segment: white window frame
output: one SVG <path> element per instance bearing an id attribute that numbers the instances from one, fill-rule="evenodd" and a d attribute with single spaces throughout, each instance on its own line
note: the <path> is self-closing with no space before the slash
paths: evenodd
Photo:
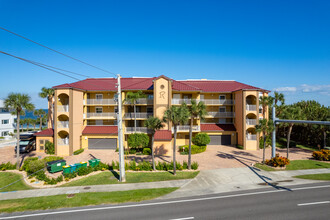
<path id="1" fill-rule="evenodd" d="M 103 113 L 103 107 L 95 107 L 95 112 L 98 113 Z M 98 112 L 98 110 L 100 110 L 101 108 L 101 112 Z"/>
<path id="2" fill-rule="evenodd" d="M 2 131 L 1 134 L 2 137 L 7 136 L 9 135 L 9 131 Z"/>
<path id="3" fill-rule="evenodd" d="M 100 100 L 104 99 L 103 98 L 103 94 L 96 94 L 95 97 L 95 99 Z"/>
<path id="4" fill-rule="evenodd" d="M 9 121 L 11 120 L 7 119 L 3 119 L 2 122 L 2 124 L 9 124 Z M 7 121 L 7 123 L 3 123 L 6 122 Z"/>

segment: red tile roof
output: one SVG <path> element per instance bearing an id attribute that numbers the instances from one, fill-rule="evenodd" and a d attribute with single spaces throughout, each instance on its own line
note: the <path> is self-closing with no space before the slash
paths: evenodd
<path id="1" fill-rule="evenodd" d="M 44 130 L 34 134 L 34 136 L 47 137 L 53 137 L 53 135 L 54 133 L 52 128 L 49 128 Z"/>
<path id="2" fill-rule="evenodd" d="M 82 134 L 118 134 L 118 127 L 116 126 L 86 126 L 82 132 Z"/>
<path id="3" fill-rule="evenodd" d="M 200 127 L 201 127 L 201 131 L 236 131 L 236 129 L 234 125 L 232 124 L 201 124 Z"/>
<path id="4" fill-rule="evenodd" d="M 263 89 L 234 81 L 228 81 L 206 80 L 192 80 L 178 81 L 172 80 L 172 89 L 178 91 L 190 91 L 213 92 L 231 92 L 241 90 L 263 90 Z M 117 91 L 116 84 L 118 79 L 114 78 L 91 78 L 69 84 L 68 83 L 52 87 L 55 88 L 72 88 L 91 91 Z M 149 78 L 121 78 L 122 90 L 153 90 L 153 81 L 160 77 L 153 77 Z M 162 77 L 169 79 L 164 76 L 159 76 Z"/>
<path id="5" fill-rule="evenodd" d="M 172 140 L 172 132 L 168 130 L 159 130 L 155 132 L 154 139 L 156 141 L 168 141 Z"/>

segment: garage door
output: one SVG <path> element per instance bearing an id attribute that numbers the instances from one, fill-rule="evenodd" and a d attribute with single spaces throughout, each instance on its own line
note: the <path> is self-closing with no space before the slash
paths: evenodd
<path id="1" fill-rule="evenodd" d="M 88 141 L 88 148 L 91 149 L 106 149 L 115 150 L 117 147 L 117 139 L 115 138 L 110 138 L 112 139 L 106 138 L 108 139 L 98 138 L 89 138 Z"/>
<path id="2" fill-rule="evenodd" d="M 210 141 L 209 145 L 231 145 L 231 135 L 210 135 L 210 137 L 211 141 Z"/>

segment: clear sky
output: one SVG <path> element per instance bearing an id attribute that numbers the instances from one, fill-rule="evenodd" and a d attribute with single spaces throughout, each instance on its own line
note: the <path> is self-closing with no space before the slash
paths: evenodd
<path id="1" fill-rule="evenodd" d="M 81 1 L 32 1 L 0 0 L 0 26 L 8 29 L 65 53 L 126 77 L 139 76 L 157 76 L 162 74 L 175 79 L 196 79 L 203 78 L 225 80 L 235 80 L 274 91 L 278 90 L 284 92 L 288 103 L 302 100 L 313 99 L 330 106 L 330 1 L 305 0 L 265 1 L 210 1 L 206 0 L 194 1 L 167 0 L 135 1 Z M 0 53 L 0 71 L 1 77 L 0 98 L 5 98 L 9 92 L 20 92 L 29 93 L 37 107 L 47 107 L 46 100 L 39 99 L 37 94 L 43 86 L 49 87 L 74 80 L 6 56 Z M 0 31 L 0 50 L 36 61 L 95 77 L 112 77 L 110 75 L 68 59 L 1 30 Z"/>

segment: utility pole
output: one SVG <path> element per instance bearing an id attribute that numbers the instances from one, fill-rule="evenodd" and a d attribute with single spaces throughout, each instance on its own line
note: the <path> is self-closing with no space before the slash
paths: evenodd
<path id="1" fill-rule="evenodd" d="M 126 182 L 125 171 L 124 151 L 123 144 L 123 139 L 122 120 L 122 104 L 121 85 L 121 78 L 120 74 L 117 74 L 117 83 L 118 93 L 117 97 L 118 101 L 117 100 L 118 108 L 117 117 L 118 129 L 118 133 L 119 151 L 119 162 L 120 178 L 120 182 Z"/>
<path id="2" fill-rule="evenodd" d="M 274 130 L 272 132 L 272 152 L 271 156 L 273 159 L 276 155 L 276 110 L 274 106 L 272 109 L 272 120 L 274 124 Z"/>

